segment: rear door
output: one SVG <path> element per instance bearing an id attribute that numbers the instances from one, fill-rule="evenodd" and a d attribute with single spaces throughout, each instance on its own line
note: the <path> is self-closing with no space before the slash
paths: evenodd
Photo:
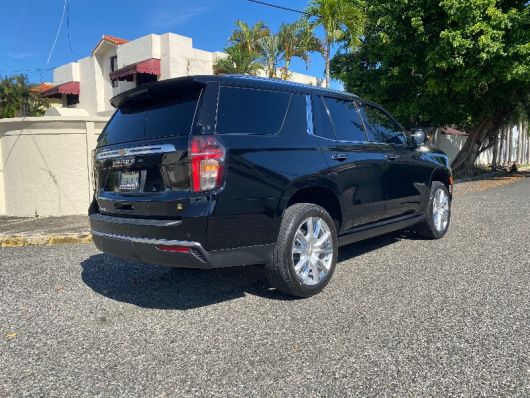
<path id="1" fill-rule="evenodd" d="M 205 97 L 205 85 L 194 82 L 187 82 L 173 90 L 155 95 L 147 95 L 125 104 L 116 111 L 99 138 L 95 156 L 96 199 L 101 213 L 110 215 L 130 217 L 179 219 L 190 193 L 188 146 L 189 137 L 200 103 Z"/>
<path id="2" fill-rule="evenodd" d="M 326 96 L 313 95 L 314 123 L 314 133 L 322 150 L 329 167 L 329 174 L 334 180 L 342 193 L 342 199 L 345 216 L 343 222 L 343 230 L 377 221 L 385 217 L 385 154 L 378 145 L 368 141 L 357 106 L 353 100 Z"/>
<path id="3" fill-rule="evenodd" d="M 386 212 L 386 217 L 396 217 L 419 212 L 428 188 L 428 184 L 432 167 L 426 162 L 422 162 L 418 152 L 407 144 L 407 139 L 403 130 L 390 115 L 374 105 L 363 103 L 360 107 L 370 141 L 377 143 L 385 155 L 387 165 L 386 180 L 386 195 L 387 199 Z"/>

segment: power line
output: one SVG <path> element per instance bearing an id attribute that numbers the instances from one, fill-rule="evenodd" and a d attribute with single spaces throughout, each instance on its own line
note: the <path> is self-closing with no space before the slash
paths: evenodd
<path id="1" fill-rule="evenodd" d="M 69 10 L 69 4 L 67 1 L 66 12 L 66 26 L 68 43 L 71 53 L 73 53 L 73 51 L 70 39 L 69 20 L 70 11 Z"/>
<path id="2" fill-rule="evenodd" d="M 63 22 L 66 13 L 67 5 L 67 0 L 65 0 L 63 8 L 63 10 L 60 22 L 54 41 L 47 60 L 47 65 L 49 65 L 50 59 L 52 55 L 54 49 L 60 32 Z"/>
<path id="3" fill-rule="evenodd" d="M 293 12 L 301 14 L 308 14 L 304 11 L 286 7 L 279 5 L 266 2 L 257 0 L 247 0 L 247 1 L 274 8 L 282 10 L 287 11 Z"/>

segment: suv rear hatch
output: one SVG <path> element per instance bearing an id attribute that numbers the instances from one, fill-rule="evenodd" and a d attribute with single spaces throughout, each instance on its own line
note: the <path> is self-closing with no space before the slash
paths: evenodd
<path id="1" fill-rule="evenodd" d="M 96 186 L 96 198 L 100 213 L 108 215 L 124 217 L 180 219 L 190 194 L 190 180 L 188 148 L 190 135 L 205 85 L 191 79 L 173 83 L 169 87 L 156 85 L 131 91 L 113 99 L 113 104 L 119 107 L 100 135 L 95 153 L 94 167 Z"/>

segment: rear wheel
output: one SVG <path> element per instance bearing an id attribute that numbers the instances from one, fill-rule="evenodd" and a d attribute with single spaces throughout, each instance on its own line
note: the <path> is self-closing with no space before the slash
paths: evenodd
<path id="1" fill-rule="evenodd" d="M 451 211 L 451 202 L 449 193 L 446 186 L 442 183 L 438 181 L 433 181 L 432 183 L 429 202 L 425 221 L 415 226 L 416 232 L 421 236 L 430 239 L 440 239 L 445 235 L 449 227 Z"/>
<path id="2" fill-rule="evenodd" d="M 337 259 L 338 245 L 337 233 L 335 224 L 328 213 L 322 207 L 307 203 L 298 203 L 286 209 L 281 225 L 277 243 L 271 260 L 266 266 L 267 275 L 270 282 L 273 287 L 287 294 L 299 297 L 308 297 L 318 293 L 327 285 L 334 271 Z"/>

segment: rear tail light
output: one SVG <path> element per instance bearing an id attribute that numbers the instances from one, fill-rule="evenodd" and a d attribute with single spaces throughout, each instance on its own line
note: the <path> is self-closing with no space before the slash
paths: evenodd
<path id="1" fill-rule="evenodd" d="M 206 191 L 218 188 L 222 185 L 225 157 L 225 149 L 213 135 L 206 136 L 192 136 L 190 139 L 189 151 L 191 160 L 191 173 L 192 191 L 197 192 Z"/>

